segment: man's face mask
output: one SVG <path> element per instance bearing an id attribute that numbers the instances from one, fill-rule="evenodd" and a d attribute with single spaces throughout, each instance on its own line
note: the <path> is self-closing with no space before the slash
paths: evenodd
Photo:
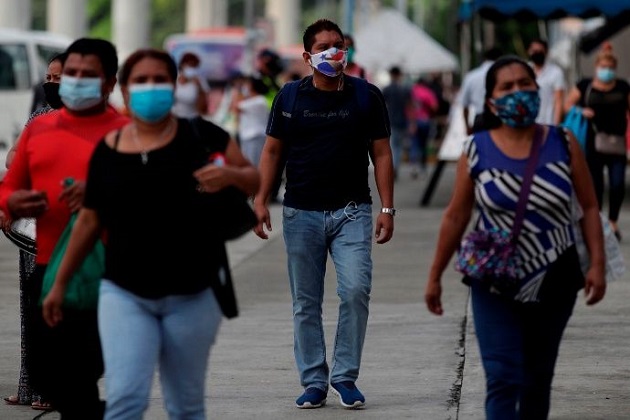
<path id="1" fill-rule="evenodd" d="M 543 65 L 546 59 L 546 56 L 544 52 L 540 51 L 536 51 L 530 55 L 530 60 L 535 64 L 539 66 Z"/>
<path id="2" fill-rule="evenodd" d="M 59 90 L 59 94 L 64 105 L 69 109 L 75 111 L 80 111 L 92 108 L 102 102 L 103 99 L 101 90 L 102 88 L 102 80 L 98 77 L 80 78 L 63 75 L 61 79 Z"/>
<path id="3" fill-rule="evenodd" d="M 322 52 L 314 54 L 310 54 L 310 62 L 312 68 L 329 77 L 338 77 L 343 71 L 347 64 L 347 51 L 333 47 Z"/>

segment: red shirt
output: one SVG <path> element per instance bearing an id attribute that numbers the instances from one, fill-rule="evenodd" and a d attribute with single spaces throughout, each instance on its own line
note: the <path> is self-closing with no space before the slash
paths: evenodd
<path id="1" fill-rule="evenodd" d="M 62 181 L 68 177 L 84 181 L 87 176 L 89 161 L 96 144 L 109 132 L 128 124 L 130 120 L 109 106 L 105 112 L 97 115 L 77 117 L 65 109 L 40 116 L 32 121 L 21 134 L 15 156 L 4 178 L 0 184 L 0 207 L 8 215 L 7 200 L 13 192 L 22 189 L 29 189 L 46 192 L 50 209 L 37 219 L 36 228 L 37 264 L 47 264 L 55 245 L 70 217 L 70 212 L 65 202 L 60 202 L 58 198 L 62 191 Z"/>

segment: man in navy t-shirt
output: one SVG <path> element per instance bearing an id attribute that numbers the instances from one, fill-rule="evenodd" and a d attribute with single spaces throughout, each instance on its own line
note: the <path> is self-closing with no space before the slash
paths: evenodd
<path id="1" fill-rule="evenodd" d="M 266 141 L 260 161 L 261 186 L 253 204 L 260 221 L 255 231 L 260 238 L 268 239 L 265 229 L 271 229 L 268 207 L 273 182 L 280 165 L 282 153 L 286 153 L 286 188 L 283 211 L 283 230 L 288 259 L 289 278 L 293 302 L 295 358 L 304 392 L 295 402 L 299 408 L 315 408 L 325 405 L 329 384 L 345 408 L 356 408 L 365 405 L 365 398 L 355 385 L 359 371 L 368 318 L 372 270 L 371 250 L 373 231 L 378 244 L 384 244 L 392 238 L 394 224 L 392 155 L 389 143 L 390 125 L 383 96 L 376 86 L 368 84 L 365 96 L 357 93 L 358 84 L 366 82 L 343 74 L 347 58 L 342 31 L 334 22 L 322 18 L 309 26 L 304 33 L 304 61 L 313 68 L 313 75 L 301 80 L 293 103 L 288 103 L 289 91 L 286 85 L 275 98 L 269 118 Z M 337 290 L 340 300 L 336 337 L 330 369 L 327 362 L 322 321 L 322 308 L 326 262 L 329 252 L 335 265 L 338 284 Z M 373 230 L 372 203 L 368 181 L 370 157 L 374 165 L 374 174 L 382 207 Z M 368 104 L 358 104 L 361 99 Z"/>

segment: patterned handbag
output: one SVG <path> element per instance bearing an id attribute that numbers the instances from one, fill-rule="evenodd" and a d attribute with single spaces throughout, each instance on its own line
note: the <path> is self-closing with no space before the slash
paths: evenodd
<path id="1" fill-rule="evenodd" d="M 525 170 L 518 202 L 516 207 L 514 220 L 511 232 L 496 228 L 471 231 L 461 242 L 455 265 L 456 270 L 464 274 L 466 283 L 470 284 L 475 282 L 488 288 L 492 291 L 503 295 L 514 296 L 520 288 L 520 280 L 523 274 L 517 249 L 517 240 L 521 230 L 530 189 L 537 163 L 542 141 L 542 128 L 537 126 L 531 148 L 531 152 Z"/>
<path id="2" fill-rule="evenodd" d="M 519 258 L 511 232 L 496 228 L 492 228 L 488 230 L 477 230 L 470 233 L 462 240 L 456 263 L 456 269 L 472 280 L 484 283 L 502 294 L 512 295 L 518 290 L 519 282 L 523 270 L 519 268 Z"/>

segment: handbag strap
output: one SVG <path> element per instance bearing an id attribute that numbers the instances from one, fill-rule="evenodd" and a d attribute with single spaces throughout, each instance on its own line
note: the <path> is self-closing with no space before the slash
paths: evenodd
<path id="1" fill-rule="evenodd" d="M 585 91 L 584 106 L 586 108 L 590 108 L 589 104 L 589 100 L 591 95 L 592 89 L 592 82 L 590 82 L 587 87 Z M 598 130 L 594 123 L 593 119 L 590 119 L 590 123 L 592 127 L 595 132 L 598 132 Z"/>
<path id="2" fill-rule="evenodd" d="M 524 217 L 529 194 L 537 164 L 542 142 L 543 129 L 541 125 L 536 125 L 534 137 L 531 146 L 530 156 L 529 156 L 525 170 L 518 202 L 516 208 L 514 222 L 512 228 L 512 242 L 515 243 L 520 233 Z"/>

